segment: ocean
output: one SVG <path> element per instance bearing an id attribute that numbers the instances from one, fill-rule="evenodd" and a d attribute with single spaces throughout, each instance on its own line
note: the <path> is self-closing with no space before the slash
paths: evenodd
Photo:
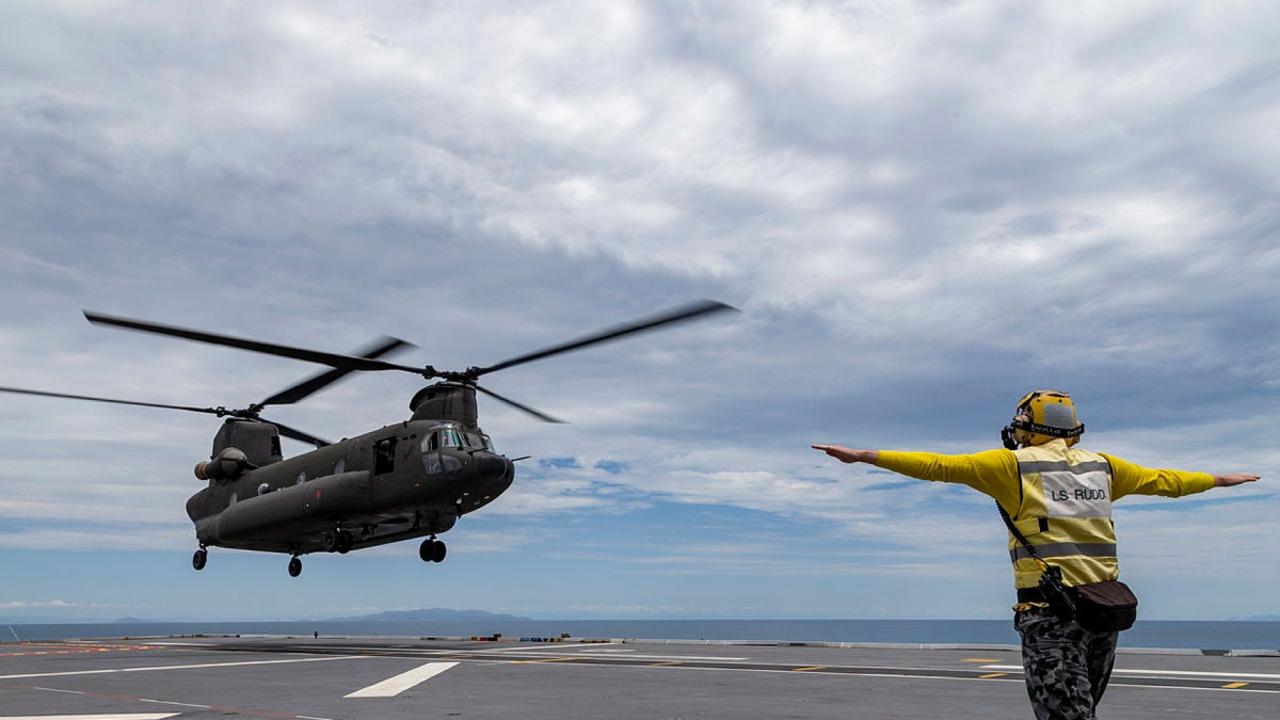
<path id="1" fill-rule="evenodd" d="M 407 637 L 492 635 L 498 633 L 508 638 L 569 636 L 595 638 L 787 641 L 823 641 L 877 643 L 1018 644 L 1019 638 L 1008 620 L 508 620 L 470 620 L 406 622 L 359 621 L 122 623 L 32 624 L 0 625 L 0 642 L 39 640 L 198 635 L 310 635 L 317 631 L 323 636 L 400 636 Z M 1176 621 L 1141 621 L 1120 636 L 1120 647 L 1208 649 L 1280 649 L 1280 622 Z"/>

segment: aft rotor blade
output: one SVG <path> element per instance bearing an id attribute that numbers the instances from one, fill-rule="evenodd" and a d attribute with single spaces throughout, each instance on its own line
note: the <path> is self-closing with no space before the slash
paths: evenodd
<path id="1" fill-rule="evenodd" d="M 546 422 L 564 424 L 565 421 L 541 412 L 528 406 L 505 397 L 483 387 L 476 385 L 472 385 L 476 390 L 485 394 L 499 401 L 516 408 Z"/>
<path id="2" fill-rule="evenodd" d="M 221 408 L 188 406 L 137 401 L 91 396 L 50 392 L 8 387 L 0 387 L 0 392 L 4 392 L 49 397 L 81 400 L 155 408 L 179 410 L 217 415 L 225 414 L 225 410 Z"/>
<path id="3" fill-rule="evenodd" d="M 676 308 L 663 313 L 609 328 L 581 338 L 520 356 L 487 367 L 474 369 L 469 374 L 474 377 L 559 354 L 618 339 L 627 336 L 656 329 L 665 326 L 685 322 L 710 314 L 722 312 L 738 312 L 735 308 L 719 301 L 705 300 Z"/>
<path id="4" fill-rule="evenodd" d="M 339 369 L 368 371 L 399 370 L 422 374 L 424 369 L 367 358 L 318 351 L 253 340 L 131 319 L 106 315 L 84 311 L 85 317 L 92 323 L 181 338 L 185 339 L 322 364 Z"/>
<path id="5" fill-rule="evenodd" d="M 282 424 L 273 420 L 259 419 L 263 421 L 275 426 L 281 435 L 302 442 L 315 445 L 318 448 L 324 447 L 333 444 L 315 436 Z"/>
<path id="6" fill-rule="evenodd" d="M 258 406 L 293 404 L 337 381 L 356 369 L 354 368 L 336 368 L 312 376 L 259 402 Z M 412 347 L 412 344 L 400 339 L 387 336 L 376 341 L 357 353 L 358 357 L 369 359 L 375 359 L 404 347 Z"/>

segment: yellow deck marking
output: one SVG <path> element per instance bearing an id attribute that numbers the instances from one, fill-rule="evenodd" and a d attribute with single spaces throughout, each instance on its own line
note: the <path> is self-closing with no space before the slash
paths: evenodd
<path id="1" fill-rule="evenodd" d="M 1244 687 L 1250 683 L 1244 682 L 1233 682 L 1220 686 L 1224 689 L 1236 689 Z"/>
<path id="2" fill-rule="evenodd" d="M 978 676 L 979 679 L 990 679 L 1003 677 L 1009 674 L 1008 673 L 998 672 Z"/>
<path id="3" fill-rule="evenodd" d="M 818 665 L 814 666 L 810 666 L 793 668 L 793 672 L 801 672 L 821 670 L 830 667 L 823 665 Z"/>
<path id="4" fill-rule="evenodd" d="M 682 665 L 684 661 L 676 660 L 666 661 L 650 663 L 649 664 L 650 667 L 674 666 Z"/>
<path id="5" fill-rule="evenodd" d="M 998 659 L 988 658 L 964 658 L 961 662 L 978 663 L 998 662 Z"/>

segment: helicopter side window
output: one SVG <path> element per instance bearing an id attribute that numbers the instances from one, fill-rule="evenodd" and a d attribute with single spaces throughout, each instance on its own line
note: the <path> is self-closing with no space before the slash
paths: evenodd
<path id="1" fill-rule="evenodd" d="M 375 458 L 374 467 L 374 475 L 379 475 L 391 472 L 394 468 L 396 437 L 391 437 L 378 441 L 374 446 L 374 454 Z"/>
<path id="2" fill-rule="evenodd" d="M 485 449 L 489 452 L 495 452 L 494 446 L 490 436 L 486 434 L 482 434 L 483 444 Z"/>

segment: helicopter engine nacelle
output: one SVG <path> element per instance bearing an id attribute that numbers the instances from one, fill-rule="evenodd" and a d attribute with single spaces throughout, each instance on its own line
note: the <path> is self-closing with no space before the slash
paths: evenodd
<path id="1" fill-rule="evenodd" d="M 199 479 L 204 480 L 218 479 L 219 480 L 236 478 L 249 468 L 250 464 L 246 454 L 238 448 L 229 447 L 222 450 L 210 460 L 197 463 L 194 469 L 195 476 Z"/>
<path id="2" fill-rule="evenodd" d="M 441 382 L 423 388 L 414 395 L 410 402 L 413 420 L 432 419 L 441 419 L 454 420 L 468 427 L 476 427 L 478 420 L 475 389 L 466 385 L 450 382 Z"/>

